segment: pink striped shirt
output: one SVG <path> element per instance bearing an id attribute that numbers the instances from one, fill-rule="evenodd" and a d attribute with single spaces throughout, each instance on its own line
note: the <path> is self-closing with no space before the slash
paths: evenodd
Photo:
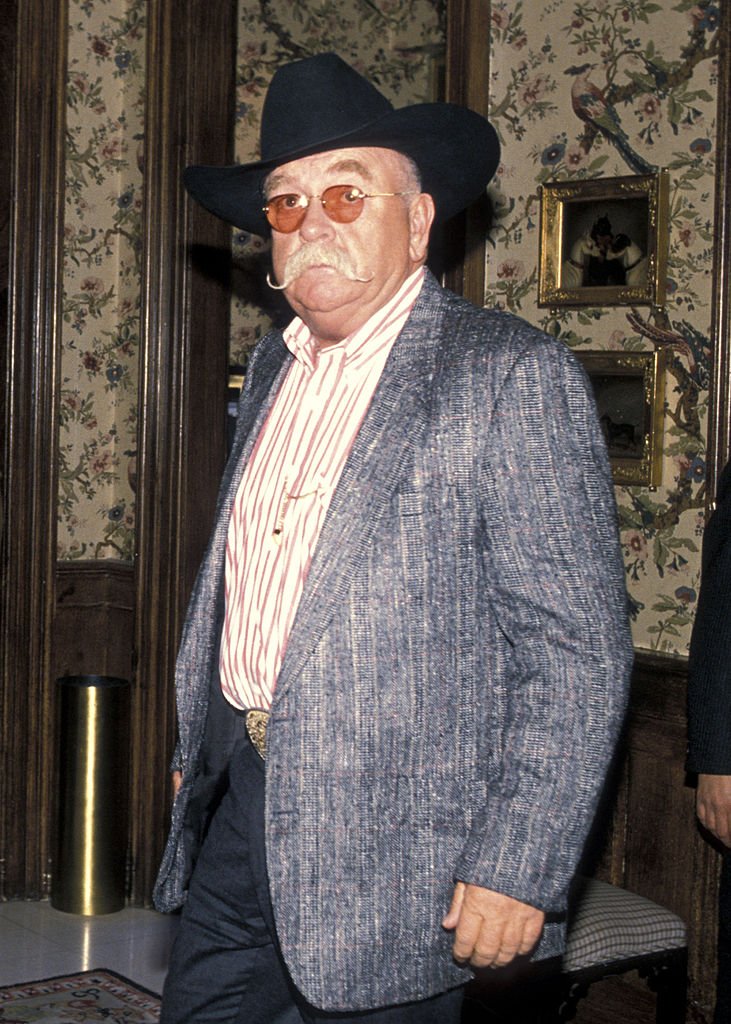
<path id="1" fill-rule="evenodd" d="M 296 317 L 284 333 L 285 341 L 295 357 L 258 438 L 237 493 L 228 530 L 225 572 L 225 616 L 220 658 L 222 692 L 236 708 L 269 708 L 293 621 L 319 534 L 333 493 L 392 346 L 407 319 L 424 281 L 421 268 L 407 279 L 393 298 L 352 335 L 336 344 L 321 348 L 304 323 Z"/>

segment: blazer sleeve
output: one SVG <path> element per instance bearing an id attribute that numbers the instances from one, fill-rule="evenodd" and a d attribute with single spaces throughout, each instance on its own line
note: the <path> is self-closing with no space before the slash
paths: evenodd
<path id="1" fill-rule="evenodd" d="M 561 910 L 599 799 L 625 710 L 632 657 L 624 579 L 611 474 L 588 379 L 569 350 L 538 334 L 514 363 L 500 390 L 485 432 L 481 494 L 487 578 L 491 579 L 494 611 L 511 656 L 503 698 L 502 725 L 486 815 L 464 852 L 457 876 L 549 910 Z"/>
<path id="2" fill-rule="evenodd" d="M 719 481 L 716 509 L 708 522 L 703 541 L 702 573 L 699 597 L 689 651 L 688 710 L 688 771 L 712 774 L 731 774 L 731 462 L 724 470 Z"/>

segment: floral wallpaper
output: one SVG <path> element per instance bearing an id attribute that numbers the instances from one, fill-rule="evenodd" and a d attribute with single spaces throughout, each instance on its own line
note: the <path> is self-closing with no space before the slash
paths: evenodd
<path id="1" fill-rule="evenodd" d="M 710 352 L 718 6 L 707 0 L 548 0 L 540 6 L 523 0 L 491 0 L 491 39 L 483 41 L 490 64 L 490 108 L 503 145 L 503 160 L 491 192 L 495 215 L 488 245 L 486 302 L 512 309 L 577 349 L 666 350 L 663 479 L 656 491 L 633 486 L 617 488 L 621 535 L 636 646 L 679 654 L 686 653 L 698 589 L 705 486 L 705 454 Z M 140 282 L 140 232 L 146 0 L 69 0 L 69 65 L 67 89 L 67 159 L 58 551 L 60 559 L 133 558 L 136 407 Z M 237 161 L 256 159 L 260 112 L 268 82 L 280 62 L 334 49 L 375 81 L 397 106 L 433 98 L 443 53 L 447 0 L 324 0 L 316 5 L 275 0 L 239 0 L 235 143 Z M 539 188 L 544 182 L 643 173 L 667 167 L 670 177 L 669 282 L 665 306 L 540 309 L 536 304 L 539 251 Z M 230 363 L 245 366 L 248 349 L 282 312 L 263 280 L 263 240 L 239 231 L 233 237 L 236 270 L 232 303 Z"/>
<path id="2" fill-rule="evenodd" d="M 718 7 L 710 2 L 634 0 L 549 0 L 539 8 L 522 0 L 492 0 L 490 115 L 502 139 L 503 159 L 492 194 L 495 216 L 488 255 L 486 302 L 512 309 L 577 349 L 644 351 L 657 345 L 666 348 L 663 480 L 656 491 L 638 487 L 617 487 L 621 537 L 636 647 L 686 654 L 698 590 L 705 487 L 705 458 L 710 349 Z M 621 307 L 538 309 L 536 300 L 539 253 L 539 187 L 547 181 L 619 176 L 652 172 L 665 167 L 670 173 L 668 290 L 663 309 Z"/>
<path id="3" fill-rule="evenodd" d="M 140 282 L 140 219 L 142 196 L 141 144 L 143 107 L 146 4 L 141 0 L 70 0 L 67 97 L 65 242 L 60 425 L 58 554 L 59 560 L 109 558 L 131 560 L 134 552 L 134 489 Z"/>

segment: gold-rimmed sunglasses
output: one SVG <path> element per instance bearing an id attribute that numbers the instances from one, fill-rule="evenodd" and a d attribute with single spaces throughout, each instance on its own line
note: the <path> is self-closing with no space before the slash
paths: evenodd
<path id="1" fill-rule="evenodd" d="M 319 200 L 327 216 L 336 223 L 350 223 L 356 220 L 362 212 L 365 199 L 417 194 L 414 190 L 406 191 L 378 193 L 366 193 L 360 188 L 350 185 L 335 185 L 327 187 L 319 196 L 310 196 L 297 193 L 288 193 L 270 197 L 262 208 L 270 225 L 278 232 L 290 233 L 298 229 L 304 220 L 308 207 L 313 200 Z"/>

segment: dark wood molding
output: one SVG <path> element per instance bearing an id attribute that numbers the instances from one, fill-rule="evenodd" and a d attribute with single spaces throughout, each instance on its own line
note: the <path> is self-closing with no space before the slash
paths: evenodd
<path id="1" fill-rule="evenodd" d="M 225 456 L 225 426 L 229 323 L 228 258 L 231 229 L 188 201 L 182 185 L 182 171 L 188 163 L 224 164 L 232 159 L 235 68 L 236 8 L 233 0 L 214 4 L 197 0 L 182 5 L 172 0 L 150 0 L 148 7 L 148 66 L 144 161 L 145 179 L 144 259 L 140 365 L 139 422 L 138 543 L 135 590 L 135 686 L 133 695 L 132 836 L 132 897 L 135 902 L 148 903 L 169 819 L 170 791 L 165 784 L 175 736 L 173 680 L 175 657 L 188 595 L 210 531 L 215 498 Z"/>
<path id="2" fill-rule="evenodd" d="M 2 431 L 3 528 L 0 621 L 1 672 L 0 703 L 3 760 L 0 766 L 0 857 L 2 861 L 1 896 L 43 896 L 48 886 L 53 734 L 53 699 L 51 653 L 56 535 L 58 379 L 61 325 L 62 237 L 64 217 L 64 148 L 67 3 L 26 0 L 16 5 L 3 4 L 5 51 L 10 47 L 7 33 L 14 35 L 14 91 L 8 117 L 4 160 L 9 158 L 11 206 L 7 302 L 7 348 Z"/>
<path id="3" fill-rule="evenodd" d="M 713 286 L 711 339 L 713 348 L 713 369 L 709 405 L 708 443 L 706 501 L 709 510 L 713 507 L 718 476 L 731 455 L 731 142 L 731 5 L 722 3 L 720 10 L 718 79 L 717 90 L 718 107 L 716 145 Z"/>
<path id="4" fill-rule="evenodd" d="M 132 680 L 134 618 L 134 569 L 132 563 L 107 560 L 61 562 L 56 565 L 56 604 L 53 635 L 53 679 L 69 675 L 105 675 Z"/>
<path id="5" fill-rule="evenodd" d="M 489 68 L 490 0 L 450 0 L 447 6 L 446 67 L 446 101 L 465 105 L 487 117 L 489 104 Z M 447 225 L 444 243 L 447 252 L 446 263 L 450 268 L 445 275 L 445 285 L 481 307 L 485 300 L 486 222 L 485 202 L 478 202 Z"/>

